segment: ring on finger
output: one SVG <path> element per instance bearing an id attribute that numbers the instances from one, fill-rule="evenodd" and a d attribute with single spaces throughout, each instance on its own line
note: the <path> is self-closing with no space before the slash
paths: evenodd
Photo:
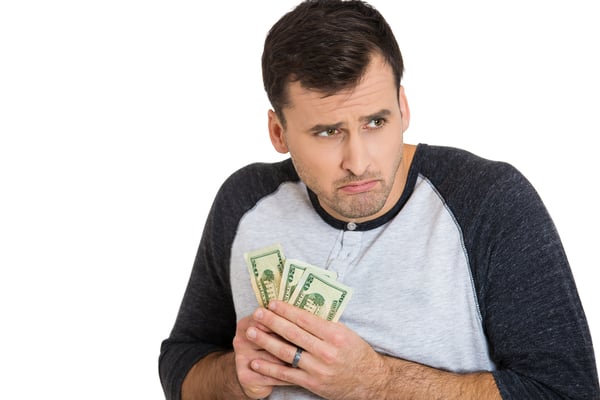
<path id="1" fill-rule="evenodd" d="M 303 350 L 302 348 L 298 347 L 295 354 L 291 365 L 293 369 L 294 368 L 298 368 L 298 364 L 300 360 Z"/>

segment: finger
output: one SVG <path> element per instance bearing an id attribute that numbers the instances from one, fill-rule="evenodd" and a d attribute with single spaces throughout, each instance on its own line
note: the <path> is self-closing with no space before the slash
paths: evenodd
<path id="1" fill-rule="evenodd" d="M 238 371 L 238 379 L 243 388 L 260 388 L 278 386 L 285 385 L 289 385 L 289 383 L 275 378 L 271 376 L 261 373 L 260 370 L 253 367 L 254 360 L 249 366 L 249 368 L 245 371 Z M 261 365 L 279 365 L 275 363 L 270 363 L 264 360 L 255 361 Z"/>
<path id="2" fill-rule="evenodd" d="M 291 366 L 293 368 L 299 368 L 300 366 L 300 361 L 304 350 L 302 348 L 298 347 L 296 350 L 294 357 L 292 361 Z"/>
<path id="3" fill-rule="evenodd" d="M 248 386 L 244 387 L 244 385 L 242 388 L 244 392 L 244 393 L 248 398 L 253 399 L 260 400 L 268 396 L 272 391 L 273 390 L 269 387 L 253 386 Z"/>
<path id="4" fill-rule="evenodd" d="M 285 365 L 287 363 L 276 357 L 266 350 L 264 349 L 260 352 L 260 356 L 254 359 L 258 359 L 273 363 L 277 363 L 281 365 Z"/>
<path id="5" fill-rule="evenodd" d="M 300 368 L 293 368 L 279 364 L 266 362 L 261 360 L 256 360 L 251 363 L 251 368 L 258 373 L 264 376 L 267 376 L 280 382 L 284 382 L 287 385 L 302 385 L 307 381 L 308 373 Z"/>
<path id="6" fill-rule="evenodd" d="M 252 342 L 255 346 L 263 349 L 271 355 L 278 359 L 281 362 L 288 364 L 292 363 L 296 352 L 297 346 L 285 340 L 280 339 L 282 338 L 269 334 L 265 334 L 262 330 L 251 327 L 247 331 L 247 339 Z"/>
<path id="7" fill-rule="evenodd" d="M 272 335 L 273 341 L 268 341 L 262 334 L 259 338 L 260 342 L 251 337 L 247 338 L 260 346 L 269 345 L 269 348 L 263 347 L 282 360 L 290 364 L 297 347 L 300 347 L 311 352 L 315 352 L 319 351 L 321 345 L 321 340 L 298 326 L 293 322 L 269 310 L 259 309 L 253 314 L 253 318 L 258 322 L 266 326 L 279 337 Z M 314 316 L 307 312 L 300 310 L 309 318 Z M 281 346 L 281 343 L 288 344 L 292 342 L 293 346 Z M 254 332 L 258 330 L 250 330 L 249 328 L 247 332 Z M 280 304 L 288 305 L 285 302 Z"/>
<path id="8" fill-rule="evenodd" d="M 315 364 L 315 359 L 309 352 L 298 346 L 285 340 L 278 338 L 276 339 L 258 330 L 251 328 L 248 332 L 248 338 L 271 355 L 277 359 L 277 361 L 255 359 L 250 363 L 250 367 L 255 370 L 281 380 L 289 380 L 289 373 L 288 369 L 301 369 L 308 372 L 313 371 Z M 297 380 L 291 382 L 298 384 Z"/>
<path id="9" fill-rule="evenodd" d="M 273 387 L 276 386 L 287 385 L 287 383 L 263 374 L 251 367 L 253 360 L 247 358 L 247 356 L 236 355 L 236 371 L 238 380 L 245 392 L 249 395 L 252 393 L 252 398 L 260 398 L 268 396 Z M 272 356 L 263 350 L 257 359 L 260 363 L 277 364 L 284 365 L 281 361 Z M 264 393 L 263 395 L 257 396 L 260 392 Z"/>
<path id="10" fill-rule="evenodd" d="M 258 358 L 264 359 L 265 361 L 276 362 L 282 362 L 264 349 L 260 345 L 254 341 L 249 339 L 246 331 L 235 336 L 233 340 L 233 345 L 238 363 L 248 366 L 251 361 Z M 263 331 L 257 328 L 251 327 L 251 329 L 263 332 Z"/>
<path id="11" fill-rule="evenodd" d="M 307 311 L 284 302 L 280 301 L 271 301 L 269 304 L 269 310 L 289 321 L 314 336 L 320 339 L 328 339 L 335 330 L 335 323 L 323 319 Z"/>
<path id="12" fill-rule="evenodd" d="M 270 329 L 266 326 L 258 322 L 253 320 L 250 325 L 260 329 L 267 333 L 272 333 L 271 329 Z"/>

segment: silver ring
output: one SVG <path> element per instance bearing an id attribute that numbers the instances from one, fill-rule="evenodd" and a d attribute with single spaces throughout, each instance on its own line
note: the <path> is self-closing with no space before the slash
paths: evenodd
<path id="1" fill-rule="evenodd" d="M 298 368 L 298 364 L 300 360 L 303 349 L 299 347 L 298 347 L 295 354 L 291 365 L 293 369 L 294 368 Z"/>

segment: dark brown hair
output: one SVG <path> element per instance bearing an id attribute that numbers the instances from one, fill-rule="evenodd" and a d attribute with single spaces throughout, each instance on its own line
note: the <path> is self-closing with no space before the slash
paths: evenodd
<path id="1" fill-rule="evenodd" d="M 382 15 L 373 7 L 364 1 L 356 0 L 305 0 L 275 23 L 266 37 L 262 59 L 263 83 L 270 102 L 280 119 L 284 123 L 282 109 L 289 104 L 286 90 L 288 83 L 299 81 L 305 88 L 322 92 L 326 95 L 330 95 L 358 84 L 374 54 L 379 53 L 391 67 L 399 90 L 404 67 L 401 53 L 397 42 L 390 27 Z"/>

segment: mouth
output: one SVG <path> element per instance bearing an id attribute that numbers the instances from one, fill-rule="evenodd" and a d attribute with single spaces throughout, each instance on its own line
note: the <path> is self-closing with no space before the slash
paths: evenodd
<path id="1" fill-rule="evenodd" d="M 364 193 L 370 191 L 378 184 L 378 180 L 371 180 L 367 181 L 355 182 L 339 187 L 341 191 L 347 194 L 357 194 Z"/>

